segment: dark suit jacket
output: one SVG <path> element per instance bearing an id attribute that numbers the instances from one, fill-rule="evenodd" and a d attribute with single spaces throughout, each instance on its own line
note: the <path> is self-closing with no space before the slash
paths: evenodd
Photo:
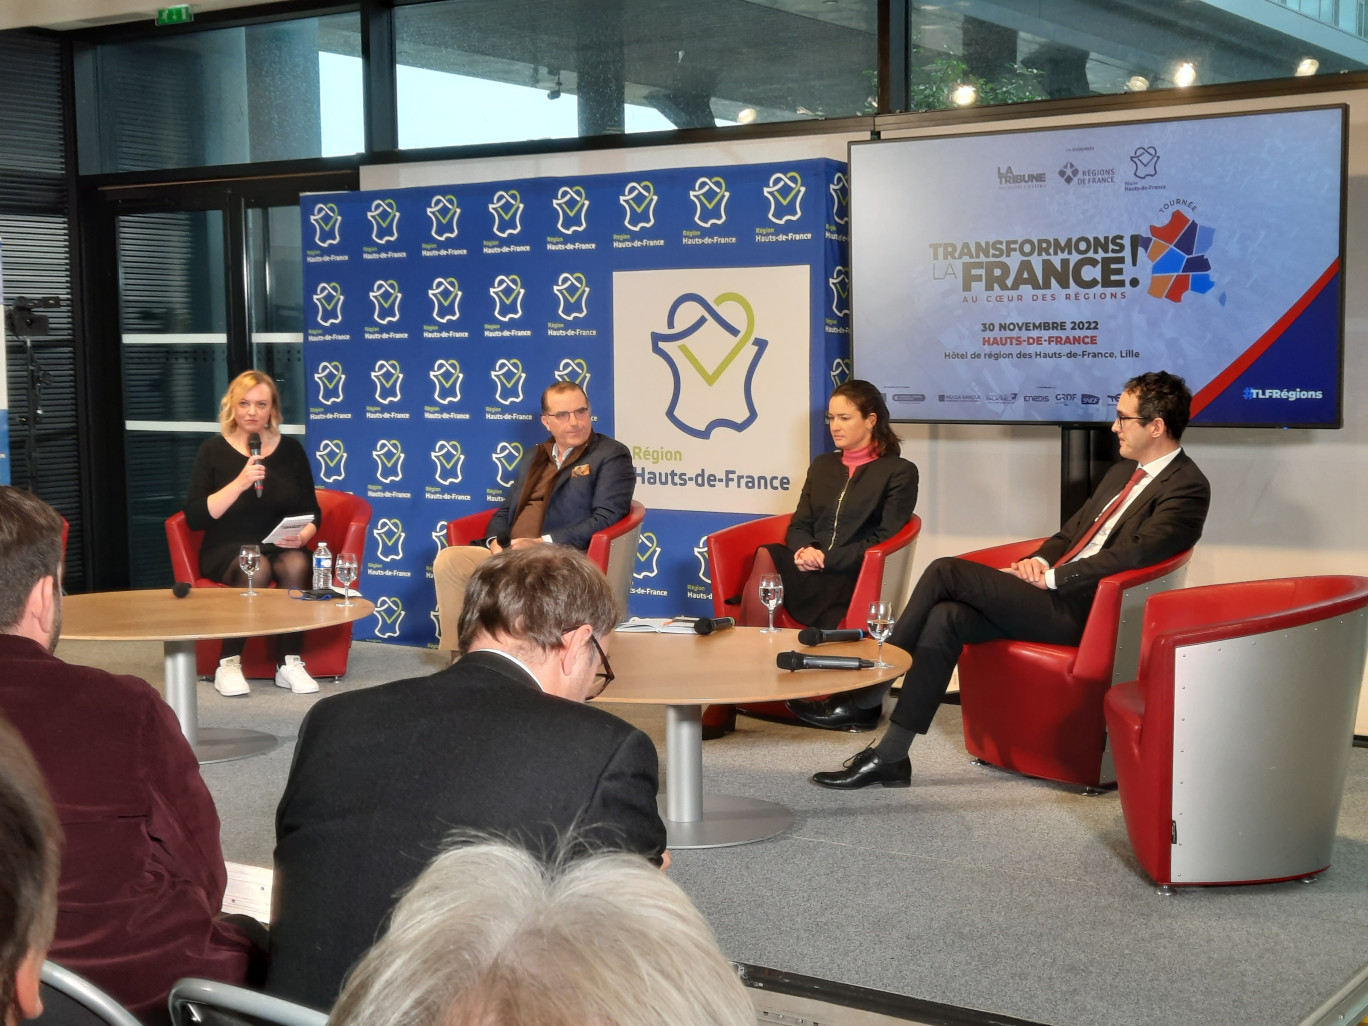
<path id="1" fill-rule="evenodd" d="M 48 957 L 96 983 L 146 1022 L 167 1022 L 167 992 L 181 976 L 198 976 L 236 984 L 246 983 L 258 954 L 245 933 L 217 918 L 226 883 L 218 816 L 194 755 L 167 703 L 143 680 L 62 661 L 28 638 L 0 633 L 0 712 L 10 719 L 31 749 L 49 787 L 65 836 L 59 887 L 57 929 Z"/>
<path id="2" fill-rule="evenodd" d="M 1093 556 L 1073 561 L 1055 570 L 1055 584 L 1062 598 L 1092 596 L 1101 578 L 1126 570 L 1152 565 L 1194 546 L 1201 535 L 1210 502 L 1210 488 L 1208 480 L 1184 450 L 1132 502 L 1108 536 L 1102 549 Z M 1062 556 L 1124 487 L 1137 463 L 1125 459 L 1111 467 L 1089 500 L 1051 537 L 1034 553 L 1051 563 Z"/>
<path id="3" fill-rule="evenodd" d="M 595 432 L 591 435 L 584 453 L 572 464 L 567 463 L 557 472 L 544 513 L 541 533 L 550 535 L 552 542 L 586 551 L 593 534 L 623 519 L 630 510 L 636 477 L 629 449 L 610 437 Z M 538 444 L 504 503 L 496 512 L 487 529 L 487 537 L 499 537 L 510 529 L 519 509 L 522 493 L 532 474 L 539 473 L 550 459 L 545 444 Z"/>
<path id="4" fill-rule="evenodd" d="M 515 836 L 540 852 L 552 849 L 558 837 L 578 823 L 590 841 L 655 857 L 665 849 L 665 829 L 656 808 L 658 762 L 654 746 L 646 734 L 599 708 L 545 694 L 522 668 L 498 654 L 477 651 L 435 674 L 330 697 L 315 704 L 302 724 L 292 768 L 277 813 L 271 961 L 267 991 L 324 1010 L 331 1008 L 345 973 L 382 933 L 397 896 L 443 846 L 443 838 L 456 828 L 473 828 Z"/>

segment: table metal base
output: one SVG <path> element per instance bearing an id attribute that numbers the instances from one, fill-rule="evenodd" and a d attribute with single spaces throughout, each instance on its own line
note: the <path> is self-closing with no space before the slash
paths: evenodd
<path id="1" fill-rule="evenodd" d="M 672 705 L 666 709 L 666 772 L 667 792 L 658 797 L 658 806 L 667 830 L 667 845 L 672 848 L 717 847 L 747 843 L 771 837 L 790 827 L 795 819 L 790 809 L 776 803 L 743 797 L 705 794 L 702 789 L 702 770 L 701 705 L 676 706 Z"/>
<path id="2" fill-rule="evenodd" d="M 658 797 L 658 806 L 667 831 L 667 847 L 672 848 L 704 848 L 737 845 L 766 839 L 782 832 L 794 823 L 794 813 L 778 803 L 738 796 L 703 794 L 702 799 L 702 818 L 693 822 L 681 822 L 668 819 L 668 794 Z"/>
<path id="3" fill-rule="evenodd" d="M 197 731 L 197 741 L 193 746 L 198 762 L 202 764 L 222 762 L 245 758 L 269 752 L 278 746 L 280 738 L 268 733 L 242 728 L 216 728 L 200 727 Z"/>
<path id="4" fill-rule="evenodd" d="M 190 743 L 200 764 L 228 761 L 263 754 L 275 748 L 280 741 L 272 734 L 242 728 L 202 728 L 198 727 L 197 673 L 194 641 L 169 640 L 164 643 L 164 687 L 165 699 L 175 713 L 183 734 Z"/>

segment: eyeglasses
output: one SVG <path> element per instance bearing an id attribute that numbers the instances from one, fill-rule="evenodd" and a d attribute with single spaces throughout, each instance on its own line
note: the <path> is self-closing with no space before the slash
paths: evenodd
<path id="1" fill-rule="evenodd" d="M 597 639 L 591 633 L 590 640 L 599 657 L 602 666 L 601 670 L 595 673 L 595 681 L 598 682 L 586 700 L 591 700 L 599 696 L 615 678 L 607 656 Z"/>
<path id="2" fill-rule="evenodd" d="M 1150 422 L 1153 418 L 1138 416 L 1129 416 L 1118 413 L 1114 416 L 1116 421 L 1123 424 L 1127 421 L 1135 421 L 1143 423 Z"/>
<path id="3" fill-rule="evenodd" d="M 554 419 L 561 424 L 567 423 L 571 418 L 580 419 L 588 418 L 590 411 L 589 406 L 584 406 L 571 411 L 544 412 L 543 416 Z"/>

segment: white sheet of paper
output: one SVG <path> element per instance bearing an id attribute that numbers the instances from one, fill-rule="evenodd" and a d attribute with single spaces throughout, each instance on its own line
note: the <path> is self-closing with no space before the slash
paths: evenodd
<path id="1" fill-rule="evenodd" d="M 275 544 L 287 537 L 298 535 L 303 527 L 313 522 L 313 514 L 305 514 L 294 516 L 287 516 L 280 521 L 262 541 L 262 544 Z"/>

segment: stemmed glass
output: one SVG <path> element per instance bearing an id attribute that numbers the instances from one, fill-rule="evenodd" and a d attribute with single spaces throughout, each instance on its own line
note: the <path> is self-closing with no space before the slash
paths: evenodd
<path id="1" fill-rule="evenodd" d="M 358 579 L 358 559 L 356 554 L 352 552 L 340 552 L 336 560 L 334 566 L 336 577 L 344 585 L 344 602 L 339 605 L 346 606 L 352 606 L 349 597 L 349 586 Z"/>
<path id="2" fill-rule="evenodd" d="M 241 547 L 239 555 L 239 566 L 248 579 L 248 590 L 240 594 L 246 597 L 256 597 L 253 588 L 253 578 L 260 566 L 261 553 L 259 545 L 253 544 L 248 544 Z"/>
<path id="3" fill-rule="evenodd" d="M 877 657 L 874 665 L 878 668 L 887 668 L 892 665 L 882 660 L 882 644 L 891 633 L 894 623 L 892 608 L 889 603 L 881 602 L 874 602 L 869 605 L 867 620 L 867 626 L 869 633 L 878 643 Z"/>
<path id="4" fill-rule="evenodd" d="M 761 576 L 758 587 L 760 600 L 769 612 L 769 623 L 767 627 L 762 629 L 761 633 L 775 633 L 779 629 L 774 626 L 775 609 L 782 604 L 783 594 L 783 584 L 781 576 L 777 574 L 766 574 Z"/>

